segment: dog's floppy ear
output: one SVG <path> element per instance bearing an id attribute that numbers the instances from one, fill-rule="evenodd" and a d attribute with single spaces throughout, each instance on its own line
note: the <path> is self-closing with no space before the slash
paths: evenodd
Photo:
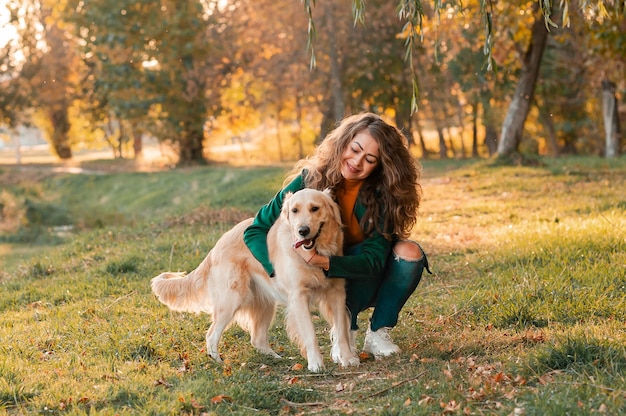
<path id="1" fill-rule="evenodd" d="M 290 210 L 289 204 L 289 200 L 293 194 L 292 192 L 287 192 L 284 197 L 281 211 L 281 215 L 288 219 Z"/>
<path id="2" fill-rule="evenodd" d="M 332 192 L 330 188 L 326 188 L 323 192 L 326 196 L 325 200 L 326 206 L 327 204 L 328 211 L 332 213 L 333 218 L 339 226 L 343 226 L 340 210 L 338 204 L 334 201 Z"/>
<path id="3" fill-rule="evenodd" d="M 323 193 L 329 196 L 333 199 L 334 199 L 334 194 L 332 192 L 331 188 L 327 187 L 327 188 L 323 190 Z"/>

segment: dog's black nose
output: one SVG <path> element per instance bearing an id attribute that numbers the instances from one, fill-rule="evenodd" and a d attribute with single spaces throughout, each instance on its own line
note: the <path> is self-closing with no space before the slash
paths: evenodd
<path id="1" fill-rule="evenodd" d="M 306 237 L 310 232 L 310 227 L 306 226 L 301 226 L 298 231 L 301 236 Z"/>

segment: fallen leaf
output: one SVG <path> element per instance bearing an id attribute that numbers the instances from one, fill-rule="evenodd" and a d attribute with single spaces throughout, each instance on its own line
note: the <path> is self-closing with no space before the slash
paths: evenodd
<path id="1" fill-rule="evenodd" d="M 432 403 L 435 400 L 430 396 L 424 396 L 423 398 L 418 401 L 418 405 L 424 405 Z"/>
<path id="2" fill-rule="evenodd" d="M 504 394 L 504 397 L 510 400 L 514 399 L 517 393 L 515 389 L 512 390 Z"/>
<path id="3" fill-rule="evenodd" d="M 339 382 L 335 387 L 335 392 L 340 392 L 345 390 L 345 385 L 341 382 Z"/>
<path id="4" fill-rule="evenodd" d="M 224 402 L 231 402 L 233 401 L 231 397 L 224 395 L 218 395 L 211 398 L 211 404 L 216 404 Z"/>
<path id="5" fill-rule="evenodd" d="M 350 407 L 351 405 L 351 404 L 348 400 L 338 399 L 340 400 L 336 400 L 334 404 L 335 407 Z"/>
<path id="6" fill-rule="evenodd" d="M 172 384 L 171 384 L 167 382 L 162 378 L 160 379 L 159 379 L 154 382 L 154 386 L 158 386 L 160 385 L 165 387 L 168 388 L 172 387 Z"/>
<path id="7" fill-rule="evenodd" d="M 406 407 L 410 406 L 412 402 L 410 398 L 407 398 L 404 403 L 405 408 Z"/>
<path id="8" fill-rule="evenodd" d="M 290 377 L 287 384 L 292 385 L 296 383 L 300 381 L 299 377 Z"/>
<path id="9" fill-rule="evenodd" d="M 192 399 L 191 404 L 193 408 L 198 409 L 202 409 L 205 407 L 199 403 L 194 399 Z"/>
<path id="10" fill-rule="evenodd" d="M 500 372 L 493 377 L 495 378 L 493 378 L 496 383 L 501 383 L 505 378 L 506 377 L 504 373 Z"/>
<path id="11" fill-rule="evenodd" d="M 300 371 L 304 368 L 302 364 L 298 363 L 295 363 L 291 368 L 292 371 Z"/>
<path id="12" fill-rule="evenodd" d="M 452 400 L 447 403 L 440 403 L 441 408 L 442 408 L 444 413 L 451 413 L 455 412 L 460 409 L 460 404 L 457 404 L 455 400 Z"/>

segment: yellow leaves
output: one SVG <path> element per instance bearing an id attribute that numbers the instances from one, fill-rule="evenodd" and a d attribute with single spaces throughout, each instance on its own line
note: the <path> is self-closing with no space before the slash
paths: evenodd
<path id="1" fill-rule="evenodd" d="M 275 46 L 271 45 L 267 44 L 269 45 L 263 45 L 263 47 L 260 55 L 263 59 L 270 60 L 273 56 L 278 54 L 282 52 L 282 49 L 279 48 Z"/>

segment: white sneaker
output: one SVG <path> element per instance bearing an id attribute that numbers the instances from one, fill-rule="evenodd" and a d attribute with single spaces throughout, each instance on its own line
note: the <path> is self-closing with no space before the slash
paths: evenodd
<path id="1" fill-rule="evenodd" d="M 368 327 L 363 347 L 363 351 L 373 355 L 376 358 L 385 357 L 400 352 L 400 348 L 392 342 L 391 338 L 388 332 L 391 328 L 385 327 L 381 328 L 376 331 L 371 331 L 371 327 Z"/>

